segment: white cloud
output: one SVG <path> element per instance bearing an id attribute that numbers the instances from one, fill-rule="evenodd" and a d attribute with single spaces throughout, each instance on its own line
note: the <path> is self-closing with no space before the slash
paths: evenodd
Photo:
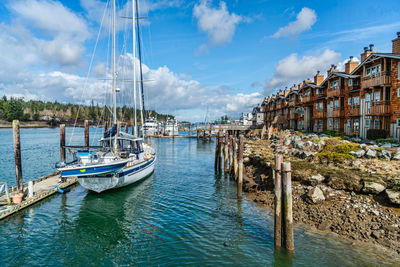
<path id="1" fill-rule="evenodd" d="M 236 13 L 229 13 L 225 2 L 221 1 L 219 8 L 211 8 L 209 0 L 201 0 L 200 3 L 195 5 L 193 11 L 193 15 L 198 21 L 198 28 L 204 32 L 208 34 L 210 45 L 221 45 L 231 41 L 235 33 L 236 25 L 244 21 L 244 17 L 234 14 Z M 204 44 L 201 48 L 202 51 L 206 50 Z"/>
<path id="2" fill-rule="evenodd" d="M 10 25 L 2 24 L 2 28 L 9 30 L 1 35 L 2 51 L 8 51 L 3 48 L 12 46 L 3 41 L 7 39 L 18 46 L 10 51 L 15 53 L 16 58 L 19 53 L 24 54 L 27 52 L 31 62 L 57 64 L 63 67 L 68 67 L 78 65 L 82 62 L 82 54 L 84 50 L 83 44 L 90 36 L 85 20 L 74 13 L 59 2 L 44 0 L 22 0 L 9 3 L 9 8 L 14 14 L 15 18 Z"/>
<path id="3" fill-rule="evenodd" d="M 314 25 L 317 20 L 317 16 L 314 10 L 310 9 L 311 8 L 304 7 L 297 15 L 296 20 L 281 28 L 271 37 L 277 38 L 284 37 L 288 37 L 295 36 L 307 30 L 311 29 L 312 25 Z"/>
<path id="4" fill-rule="evenodd" d="M 267 95 L 271 94 L 274 90 L 279 89 L 285 86 L 290 86 L 294 83 L 297 83 L 304 80 L 308 78 L 312 78 L 318 70 L 322 71 L 329 69 L 329 66 L 339 61 L 341 56 L 340 53 L 334 51 L 329 49 L 327 49 L 321 53 L 314 55 L 309 55 L 299 58 L 298 54 L 294 53 L 283 59 L 279 61 L 275 68 L 273 76 L 269 79 L 267 81 L 265 89 L 265 94 Z"/>

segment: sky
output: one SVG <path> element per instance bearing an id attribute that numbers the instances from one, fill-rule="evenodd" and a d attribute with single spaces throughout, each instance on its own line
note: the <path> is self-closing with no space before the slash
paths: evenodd
<path id="1" fill-rule="evenodd" d="M 242 112 L 249 112 L 267 96 L 314 76 L 317 71 L 325 74 L 332 63 L 343 69 L 345 61 L 351 56 L 359 59 L 364 47 L 373 44 L 378 52 L 391 52 L 391 41 L 400 29 L 400 1 L 358 1 L 330 1 L 208 0 L 140 0 L 139 4 L 143 57 L 145 108 L 176 115 L 178 119 L 197 122 L 216 119 L 224 114 L 237 119 Z M 100 104 L 110 104 L 111 78 L 110 1 L 103 0 L 1 0 L 0 5 L 0 95 L 4 95 L 39 100 L 89 104 L 93 101 Z M 132 19 L 122 17 L 132 17 L 132 1 L 117 0 L 117 55 L 118 87 L 122 90 L 118 95 L 118 103 L 132 106 L 132 84 L 134 58 L 132 52 Z"/>

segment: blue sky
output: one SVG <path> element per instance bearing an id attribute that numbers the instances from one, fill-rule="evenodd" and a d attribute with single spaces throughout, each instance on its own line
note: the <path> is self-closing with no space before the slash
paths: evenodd
<path id="1" fill-rule="evenodd" d="M 180 119 L 203 121 L 207 108 L 211 119 L 226 114 L 237 118 L 241 112 L 248 112 L 267 95 L 311 77 L 319 70 L 324 74 L 332 63 L 341 67 L 349 56 L 360 57 L 363 47 L 374 43 L 376 51 L 391 52 L 391 41 L 400 29 L 400 1 L 277 1 L 255 0 L 218 1 L 204 0 L 189 1 L 177 0 L 148 0 L 139 2 L 143 16 L 147 16 L 142 25 L 145 79 L 152 80 L 146 84 L 146 105 L 156 110 L 175 114 Z M 98 78 L 110 75 L 108 36 L 110 12 L 104 12 L 106 0 L 59 1 L 51 0 L 17 0 L 0 2 L 0 45 L 0 93 L 30 99 L 57 100 L 61 102 L 89 103 L 91 98 L 100 103 L 108 103 L 109 84 Z M 131 30 L 126 20 L 120 19 L 118 41 L 120 75 L 127 70 L 132 61 L 130 36 L 126 41 L 124 50 L 124 28 Z M 105 17 L 90 74 L 86 79 L 103 13 Z M 131 2 L 117 0 L 119 16 L 129 14 Z M 131 102 L 127 98 L 129 86 L 121 84 L 122 92 L 119 97 L 120 103 L 125 104 Z"/>

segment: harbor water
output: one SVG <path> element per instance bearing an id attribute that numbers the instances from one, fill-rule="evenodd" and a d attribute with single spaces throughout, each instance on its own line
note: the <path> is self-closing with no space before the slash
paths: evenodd
<path id="1" fill-rule="evenodd" d="M 319 234 L 311 234 L 300 228 L 295 228 L 295 255 L 290 255 L 273 249 L 273 219 L 268 212 L 245 198 L 239 201 L 236 197 L 236 184 L 226 177 L 214 174 L 214 140 L 178 139 L 153 139 L 152 143 L 159 153 L 155 173 L 142 182 L 121 189 L 99 194 L 88 192 L 77 184 L 68 194 L 57 195 L 0 222 L 0 266 L 110 266 L 114 265 L 167 266 L 193 265 L 198 266 L 242 265 L 267 266 L 382 266 L 389 265 L 384 256 L 362 249 L 355 249 L 350 243 Z M 59 160 L 59 129 L 21 129 L 22 159 L 24 182 L 55 172 L 54 163 Z M 11 129 L 1 129 L 0 134 L 0 181 L 6 181 L 11 185 L 15 185 L 15 175 Z M 83 144 L 83 129 L 76 129 L 71 139 L 72 128 L 67 128 L 67 143 L 70 139 L 72 144 Z M 91 128 L 91 140 L 95 141 L 96 130 Z M 97 131 L 98 138 L 101 130 Z"/>

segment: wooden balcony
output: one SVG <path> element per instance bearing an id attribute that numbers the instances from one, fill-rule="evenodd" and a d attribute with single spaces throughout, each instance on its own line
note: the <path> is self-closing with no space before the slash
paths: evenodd
<path id="1" fill-rule="evenodd" d="M 315 119 L 321 119 L 326 117 L 326 113 L 323 111 L 316 110 L 313 115 Z"/>
<path id="2" fill-rule="evenodd" d="M 327 92 L 327 97 L 330 98 L 337 97 L 341 95 L 341 90 L 339 89 L 328 89 Z"/>
<path id="3" fill-rule="evenodd" d="M 305 95 L 304 97 L 303 95 L 301 102 L 304 103 L 310 102 L 312 98 L 311 99 L 311 95 Z"/>
<path id="4" fill-rule="evenodd" d="M 390 86 L 391 84 L 391 76 L 389 76 L 387 72 L 381 72 L 379 73 L 375 73 L 370 76 L 363 77 L 361 80 L 361 89 L 363 89 L 378 86 Z"/>
<path id="5" fill-rule="evenodd" d="M 296 101 L 292 100 L 288 102 L 288 106 L 290 107 L 294 107 L 295 106 L 295 102 Z"/>
<path id="6" fill-rule="evenodd" d="M 340 110 L 340 108 L 328 108 L 327 117 L 341 117 L 343 114 L 343 110 Z"/>
<path id="7" fill-rule="evenodd" d="M 368 116 L 369 115 L 384 115 L 389 113 L 389 101 L 372 101 L 371 104 L 370 109 L 367 109 Z"/>
<path id="8" fill-rule="evenodd" d="M 360 116 L 360 106 L 358 105 L 352 105 L 350 110 L 349 112 L 349 116 Z"/>
<path id="9" fill-rule="evenodd" d="M 282 108 L 282 104 L 278 103 L 280 104 L 277 103 L 276 105 L 276 109 L 281 109 Z"/>

